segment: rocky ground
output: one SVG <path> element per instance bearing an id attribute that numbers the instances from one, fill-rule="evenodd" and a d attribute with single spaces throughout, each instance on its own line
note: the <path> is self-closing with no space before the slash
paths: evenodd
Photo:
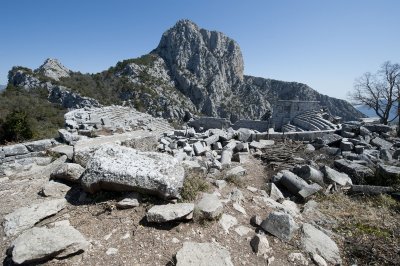
<path id="1" fill-rule="evenodd" d="M 0 216 L 3 226 L 0 247 L 4 265 L 41 263 L 48 265 L 315 265 L 355 264 L 395 265 L 400 263 L 399 248 L 400 203 L 396 200 L 398 185 L 398 140 L 388 126 L 350 123 L 344 125 L 340 134 L 329 134 L 310 143 L 290 140 L 254 140 L 254 132 L 247 130 L 212 130 L 197 133 L 193 129 L 175 130 L 158 137 L 155 132 L 142 130 L 93 138 L 77 137 L 75 130 L 60 130 L 61 139 L 70 145 L 61 145 L 54 139 L 1 147 Z"/>

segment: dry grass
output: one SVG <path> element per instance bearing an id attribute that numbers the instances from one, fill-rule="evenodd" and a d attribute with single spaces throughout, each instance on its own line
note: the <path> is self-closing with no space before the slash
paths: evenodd
<path id="1" fill-rule="evenodd" d="M 343 247 L 345 260 L 348 264 L 369 265 L 400 265 L 400 203 L 391 198 L 390 196 L 384 195 L 373 197 L 358 197 L 352 198 L 341 194 L 320 197 L 321 205 L 320 210 L 325 214 L 335 218 L 338 222 L 332 230 L 344 238 Z"/>

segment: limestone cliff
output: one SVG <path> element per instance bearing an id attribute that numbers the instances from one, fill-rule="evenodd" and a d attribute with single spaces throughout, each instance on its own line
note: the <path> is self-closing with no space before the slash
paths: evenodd
<path id="1" fill-rule="evenodd" d="M 200 111 L 207 115 L 214 116 L 222 114 L 218 110 L 225 98 L 225 94 L 231 94 L 233 86 L 234 87 L 243 82 L 243 72 L 244 68 L 242 55 L 239 47 L 237 43 L 223 34 L 223 33 L 201 29 L 195 24 L 188 20 L 181 20 L 176 23 L 176 25 L 164 33 L 158 46 L 154 52 L 161 56 L 165 61 L 170 70 L 178 88 L 184 95 L 188 96 Z"/>
<path id="2" fill-rule="evenodd" d="M 69 77 L 71 71 L 60 63 L 57 59 L 48 58 L 45 61 L 39 68 L 34 71 L 45 76 L 46 77 L 53 79 L 57 81 L 61 78 L 65 77 Z"/>

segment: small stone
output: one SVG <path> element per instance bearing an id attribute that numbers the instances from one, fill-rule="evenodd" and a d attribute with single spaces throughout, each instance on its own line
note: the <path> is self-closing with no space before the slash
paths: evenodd
<path id="1" fill-rule="evenodd" d="M 347 138 L 353 138 L 357 135 L 355 133 L 346 131 L 342 131 L 341 134 L 342 137 Z"/>
<path id="2" fill-rule="evenodd" d="M 207 150 L 206 149 L 201 142 L 197 142 L 193 144 L 193 148 L 196 155 L 199 156 L 203 155 Z"/>
<path id="3" fill-rule="evenodd" d="M 216 195 L 212 194 L 204 193 L 203 196 L 199 202 L 196 206 L 196 207 L 200 212 L 201 216 L 207 219 L 214 219 L 221 215 L 223 210 L 223 206 L 221 202 Z"/>
<path id="4" fill-rule="evenodd" d="M 233 168 L 228 171 L 227 171 L 226 175 L 229 176 L 238 177 L 243 176 L 247 173 L 246 169 L 241 166 L 236 166 L 238 167 Z"/>
<path id="5" fill-rule="evenodd" d="M 251 239 L 250 244 L 251 245 L 254 252 L 258 254 L 256 255 L 269 255 L 272 251 L 272 249 L 270 248 L 268 240 L 266 236 L 265 235 L 257 234 Z"/>
<path id="6" fill-rule="evenodd" d="M 271 145 L 265 144 L 257 141 L 253 141 L 249 144 L 250 148 L 257 149 L 263 149 Z"/>
<path id="7" fill-rule="evenodd" d="M 246 189 L 253 193 L 255 193 L 259 190 L 256 188 L 251 186 L 247 186 Z"/>
<path id="8" fill-rule="evenodd" d="M 252 231 L 253 231 L 252 229 L 245 226 L 241 226 L 243 225 L 236 227 L 235 230 L 236 233 L 241 236 L 245 236 L 246 235 Z"/>
<path id="9" fill-rule="evenodd" d="M 244 196 L 242 192 L 240 191 L 242 190 L 240 190 L 236 188 L 237 189 L 235 189 L 230 193 L 229 198 L 231 200 L 239 204 L 244 200 Z"/>
<path id="10" fill-rule="evenodd" d="M 111 238 L 112 234 L 113 233 L 110 233 L 106 235 L 102 238 L 107 241 L 108 240 Z"/>
<path id="11" fill-rule="evenodd" d="M 106 254 L 110 256 L 110 255 L 114 255 L 118 253 L 118 249 L 114 248 L 109 248 L 106 252 Z"/>
<path id="12" fill-rule="evenodd" d="M 305 152 L 310 153 L 315 151 L 315 147 L 311 144 L 306 144 L 304 150 L 305 148 Z"/>
<path id="13" fill-rule="evenodd" d="M 233 208 L 239 212 L 245 215 L 246 215 L 246 211 L 245 210 L 242 206 L 237 203 L 233 203 Z"/>
<path id="14" fill-rule="evenodd" d="M 362 126 L 360 128 L 360 135 L 363 136 L 370 136 L 372 135 L 371 131 L 366 128 Z"/>
<path id="15" fill-rule="evenodd" d="M 175 238 L 172 238 L 171 242 L 175 244 L 181 243 L 180 242 L 180 240 L 174 237 Z"/>
<path id="16" fill-rule="evenodd" d="M 233 161 L 234 161 L 242 164 L 248 162 L 249 158 L 249 153 L 247 152 L 238 152 L 234 154 L 233 153 L 232 160 Z"/>
<path id="17" fill-rule="evenodd" d="M 340 149 L 343 151 L 352 151 L 354 148 L 354 144 L 350 142 L 347 141 L 343 141 L 343 139 L 340 145 Z"/>
<path id="18" fill-rule="evenodd" d="M 216 142 L 218 143 L 215 143 L 212 145 L 212 149 L 215 150 L 222 150 L 222 144 L 220 142 Z"/>
<path id="19" fill-rule="evenodd" d="M 315 253 L 312 256 L 313 261 L 314 261 L 317 266 L 328 266 L 328 265 L 324 259 L 319 255 Z"/>
<path id="20" fill-rule="evenodd" d="M 213 182 L 215 186 L 219 189 L 223 189 L 225 186 L 226 188 L 227 182 L 224 180 L 216 180 Z"/>
<path id="21" fill-rule="evenodd" d="M 233 226 L 234 226 L 238 223 L 237 219 L 233 216 L 226 214 L 222 214 L 221 219 L 220 218 L 219 223 L 222 227 L 226 233 L 229 233 L 229 229 Z"/>
<path id="22" fill-rule="evenodd" d="M 204 140 L 205 143 L 210 146 L 211 145 L 218 142 L 219 138 L 219 135 L 213 135 L 205 139 Z"/>
<path id="23" fill-rule="evenodd" d="M 277 201 L 284 198 L 283 194 L 282 193 L 277 187 L 274 183 L 269 183 L 268 186 L 269 194 L 270 198 L 276 201 Z"/>
<path id="24" fill-rule="evenodd" d="M 150 222 L 158 222 L 156 223 L 167 222 L 177 220 L 189 220 L 193 218 L 194 203 L 176 203 L 178 204 L 157 205 L 148 210 L 146 214 L 147 220 Z"/>
<path id="25" fill-rule="evenodd" d="M 213 159 L 215 160 L 212 160 L 212 163 L 210 167 L 218 170 L 222 170 L 223 166 L 222 167 L 221 161 L 220 163 L 217 159 Z"/>
<path id="26" fill-rule="evenodd" d="M 299 228 L 295 221 L 293 220 L 292 216 L 286 213 L 279 212 L 275 211 L 275 212 L 270 213 L 267 219 L 262 222 L 261 227 L 266 231 L 279 238 L 284 241 L 290 241 L 294 234 L 298 229 Z"/>
<path id="27" fill-rule="evenodd" d="M 385 149 L 381 149 L 380 152 L 380 158 L 385 161 L 391 161 L 393 159 L 392 156 L 392 155 L 389 150 Z"/>
<path id="28" fill-rule="evenodd" d="M 130 238 L 131 234 L 130 236 L 130 233 L 127 232 L 124 236 L 121 237 L 121 239 L 126 239 Z"/>
<path id="29" fill-rule="evenodd" d="M 356 145 L 354 148 L 355 152 L 358 154 L 363 154 L 365 149 L 365 147 L 360 145 Z"/>
<path id="30" fill-rule="evenodd" d="M 223 167 L 230 167 L 232 159 L 233 152 L 231 151 L 233 150 L 223 150 L 221 154 L 221 158 L 220 161 Z"/>
<path id="31" fill-rule="evenodd" d="M 288 261 L 292 262 L 296 265 L 300 265 L 307 266 L 308 264 L 308 262 L 304 255 L 302 253 L 292 252 L 294 253 L 290 253 L 288 257 Z"/>
<path id="32" fill-rule="evenodd" d="M 182 165 L 187 171 L 198 172 L 196 173 L 201 173 L 203 172 L 203 168 L 199 163 L 197 160 L 193 161 L 184 160 L 186 161 L 182 161 Z"/>
<path id="33" fill-rule="evenodd" d="M 250 223 L 255 226 L 260 226 L 262 224 L 263 220 L 261 217 L 262 216 L 256 215 L 255 215 L 251 217 Z"/>
<path id="34" fill-rule="evenodd" d="M 43 188 L 41 190 L 41 194 L 46 197 L 64 197 L 69 190 L 71 189 L 70 187 L 64 184 L 57 182 L 53 181 L 49 181 L 49 182 L 45 184 Z"/>
<path id="35" fill-rule="evenodd" d="M 183 148 L 184 152 L 191 154 L 189 153 L 192 153 L 193 149 L 190 145 L 189 145 L 187 145 Z"/>
<path id="36" fill-rule="evenodd" d="M 85 170 L 81 165 L 73 163 L 66 163 L 62 164 L 51 173 L 51 178 L 58 179 L 60 179 L 72 182 L 79 182 L 81 176 Z"/>
<path id="37" fill-rule="evenodd" d="M 293 216 L 298 217 L 296 216 L 300 215 L 300 210 L 295 202 L 294 202 L 290 200 L 285 200 L 280 204 L 282 204 L 284 211 L 288 213 Z"/>
<path id="38" fill-rule="evenodd" d="M 127 209 L 137 207 L 140 205 L 139 200 L 138 201 L 139 195 L 136 193 L 131 193 L 125 198 L 118 202 L 117 201 L 116 207 L 119 209 Z"/>
<path id="39" fill-rule="evenodd" d="M 264 145 L 271 146 L 271 145 L 275 145 L 275 141 L 273 140 L 260 140 L 260 143 Z"/>

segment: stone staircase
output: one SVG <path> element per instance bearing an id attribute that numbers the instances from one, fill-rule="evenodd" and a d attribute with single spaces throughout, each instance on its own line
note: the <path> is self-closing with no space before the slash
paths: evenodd
<path id="1" fill-rule="evenodd" d="M 165 120 L 161 118 L 155 118 L 148 114 L 140 112 L 130 107 L 116 106 L 105 106 L 107 107 L 91 108 L 87 108 L 74 110 L 66 114 L 65 117 L 67 127 L 88 130 L 108 129 L 112 131 L 120 130 L 127 131 L 140 130 L 142 129 L 161 133 L 173 130 L 172 126 Z"/>
<path id="2" fill-rule="evenodd" d="M 284 132 L 303 132 L 304 130 L 294 125 L 290 124 L 286 124 L 282 126 L 281 131 Z"/>
<path id="3" fill-rule="evenodd" d="M 318 111 L 308 111 L 298 115 L 292 119 L 292 124 L 304 130 L 311 131 L 330 130 L 339 128 L 338 127 L 338 126 L 323 118 L 321 113 Z"/>

